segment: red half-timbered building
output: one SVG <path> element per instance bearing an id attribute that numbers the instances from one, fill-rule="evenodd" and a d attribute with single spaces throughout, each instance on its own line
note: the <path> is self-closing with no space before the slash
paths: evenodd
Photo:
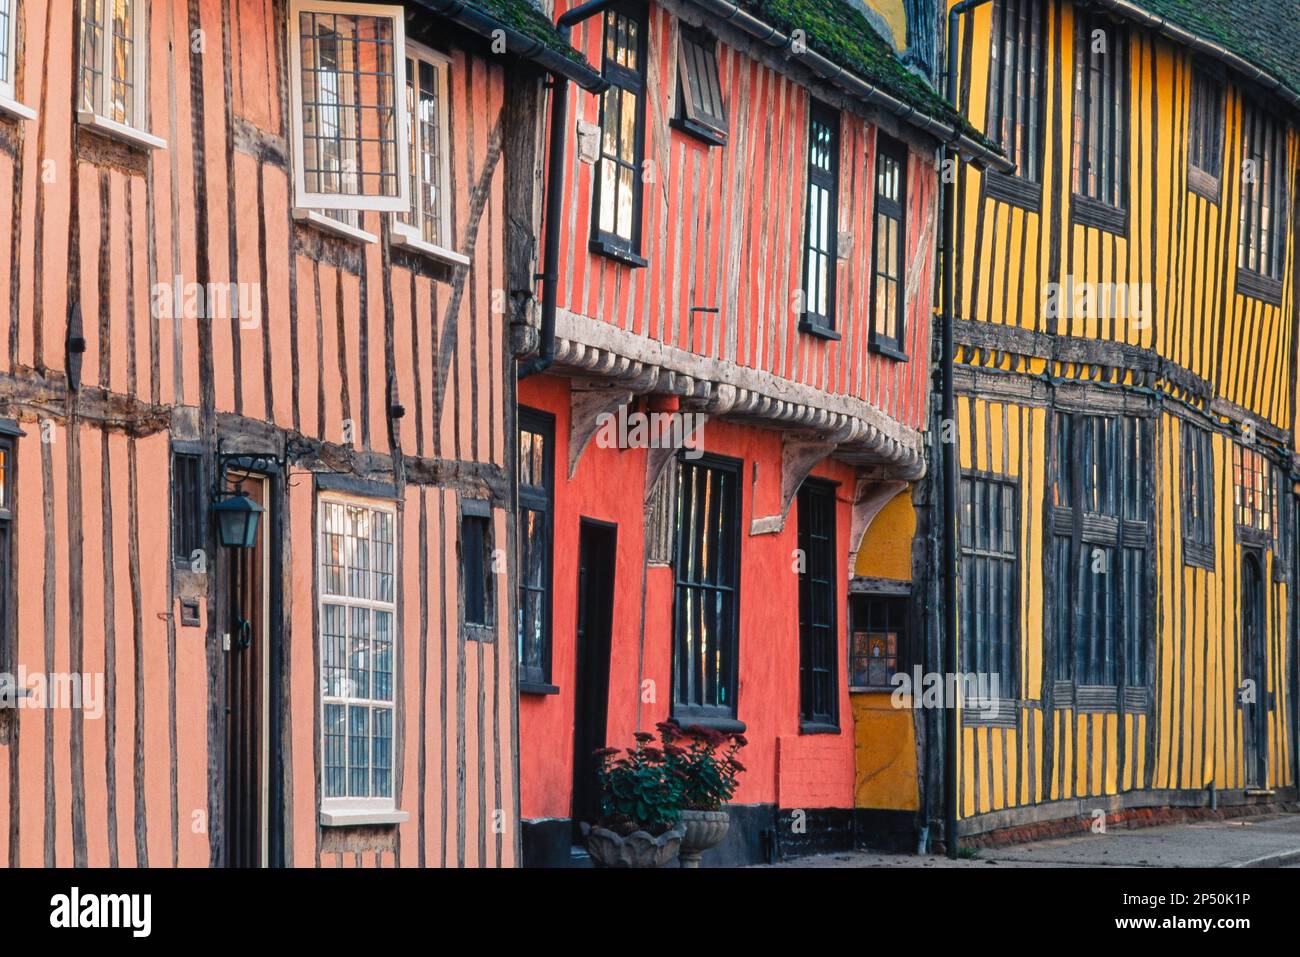
<path id="1" fill-rule="evenodd" d="M 817 4 L 753 0 L 619 0 L 555 9 L 572 40 L 611 86 L 598 97 L 571 89 L 559 116 L 567 149 L 551 150 L 561 201 L 546 208 L 559 237 L 554 258 L 543 255 L 540 315 L 522 338 L 519 428 L 519 676 L 520 768 L 525 864 L 568 864 L 574 824 L 595 814 L 591 750 L 631 744 L 632 734 L 666 720 L 745 733 L 745 775 L 731 807 L 732 826 L 713 863 L 750 862 L 852 840 L 856 758 L 849 694 L 848 585 L 859 544 L 874 514 L 924 473 L 929 419 L 930 324 L 937 222 L 936 147 L 949 141 L 980 163 L 997 155 L 904 65 L 854 5 L 838 0 Z"/>

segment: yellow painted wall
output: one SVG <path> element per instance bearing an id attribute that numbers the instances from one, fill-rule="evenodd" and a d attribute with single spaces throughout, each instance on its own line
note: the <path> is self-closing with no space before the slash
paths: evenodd
<path id="1" fill-rule="evenodd" d="M 855 806 L 876 809 L 915 810 L 920 806 L 914 714 L 910 707 L 895 708 L 889 693 L 855 692 L 851 694 L 855 740 Z M 912 577 L 912 548 L 917 522 L 909 487 L 888 502 L 874 518 L 863 538 L 854 571 L 854 575 L 909 582 Z"/>
<path id="2" fill-rule="evenodd" d="M 906 45 L 906 17 L 902 0 L 863 0 L 864 5 L 878 13 L 885 22 L 891 33 L 890 39 L 895 49 L 902 51 Z"/>
<path id="3" fill-rule="evenodd" d="M 890 693 L 854 693 L 852 699 L 854 720 L 856 772 L 855 785 L 855 806 L 863 808 L 913 810 L 919 809 L 917 754 L 912 709 L 893 707 Z"/>
<path id="4" fill-rule="evenodd" d="M 854 575 L 905 581 L 912 579 L 912 543 L 916 529 L 916 518 L 909 488 L 904 490 L 884 506 L 867 529 L 858 552 Z"/>

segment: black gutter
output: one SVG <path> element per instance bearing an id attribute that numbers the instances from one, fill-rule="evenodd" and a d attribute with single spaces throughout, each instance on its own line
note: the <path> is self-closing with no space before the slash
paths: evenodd
<path id="1" fill-rule="evenodd" d="M 941 196 L 943 221 L 941 346 L 940 371 L 942 382 L 939 441 L 942 461 L 942 609 L 943 671 L 954 676 L 961 674 L 957 636 L 957 530 L 958 434 L 955 427 L 954 341 L 954 307 L 955 184 L 962 162 L 960 152 L 949 142 L 945 147 L 951 175 L 944 177 Z M 954 702 L 945 702 L 944 782 L 945 810 L 944 842 L 947 856 L 955 859 L 958 855 L 957 818 L 958 712 Z M 957 65 L 957 29 L 960 16 L 989 0 L 963 0 L 949 10 L 946 49 L 947 65 L 944 94 L 954 111 L 960 115 L 956 89 Z M 943 441 L 943 435 L 951 436 L 951 441 Z"/>
<path id="2" fill-rule="evenodd" d="M 551 92 L 551 116 L 549 133 L 543 243 L 543 271 L 539 277 L 543 285 L 538 354 L 517 367 L 517 378 L 521 379 L 544 371 L 554 362 L 555 328 L 559 277 L 558 266 L 567 147 L 568 103 L 569 76 L 557 73 L 553 78 Z M 604 11 L 615 0 L 589 0 L 559 16 L 556 24 L 561 37 L 567 45 L 573 25 Z M 584 87 L 595 92 L 600 92 L 609 85 L 601 76 L 599 88 Z"/>
<path id="3" fill-rule="evenodd" d="M 590 92 L 602 92 L 607 85 L 601 73 L 585 62 L 576 60 L 540 40 L 499 21 L 463 0 L 412 0 L 416 6 L 449 19 L 470 31 L 492 39 L 499 31 L 506 41 L 507 51 L 535 63 L 554 76 L 571 80 Z M 562 37 L 567 44 L 567 32 L 561 30 Z"/>

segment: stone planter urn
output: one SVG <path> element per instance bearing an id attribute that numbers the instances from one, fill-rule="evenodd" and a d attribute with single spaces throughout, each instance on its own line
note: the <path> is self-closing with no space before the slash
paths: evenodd
<path id="1" fill-rule="evenodd" d="M 684 832 L 681 825 L 658 836 L 653 836 L 641 829 L 625 836 L 599 826 L 591 826 L 584 822 L 579 825 L 589 853 L 594 864 L 599 867 L 622 868 L 662 868 L 677 856 Z"/>
<path id="2" fill-rule="evenodd" d="M 680 845 L 680 866 L 684 868 L 699 868 L 702 852 L 718 845 L 728 832 L 730 821 L 729 813 L 725 809 L 716 811 L 696 810 L 682 810 L 678 826 L 685 832 Z"/>

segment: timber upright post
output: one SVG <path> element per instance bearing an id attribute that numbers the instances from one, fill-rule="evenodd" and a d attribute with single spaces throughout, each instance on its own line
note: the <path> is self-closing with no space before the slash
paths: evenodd
<path id="1" fill-rule="evenodd" d="M 945 163 L 940 172 L 942 184 L 941 198 L 943 215 L 941 349 L 940 363 L 941 405 L 939 436 L 942 464 L 942 617 L 942 651 L 945 671 L 954 676 L 961 672 L 957 639 L 957 531 L 956 522 L 958 457 L 956 449 L 954 363 L 954 285 L 955 197 L 956 168 L 961 162 L 960 153 L 952 142 L 945 145 Z M 958 811 L 957 774 L 958 756 L 957 745 L 959 730 L 956 702 L 944 702 L 944 788 L 945 804 L 944 843 L 947 856 L 955 859 L 958 855 L 957 826 Z M 956 32 L 960 16 L 988 0 L 963 0 L 950 8 L 945 45 L 946 67 L 944 96 L 955 111 L 960 112 L 956 94 L 957 53 Z M 951 441 L 945 441 L 945 430 L 951 430 Z"/>

